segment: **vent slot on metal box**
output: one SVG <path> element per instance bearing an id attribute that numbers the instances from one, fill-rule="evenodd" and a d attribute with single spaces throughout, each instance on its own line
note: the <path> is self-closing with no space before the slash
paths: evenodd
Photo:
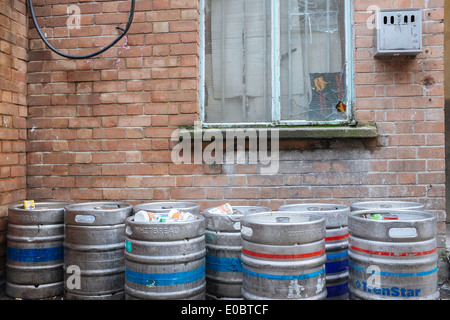
<path id="1" fill-rule="evenodd" d="M 377 12 L 377 19 L 375 39 L 375 56 L 386 56 L 409 55 L 415 56 L 422 52 L 422 8 L 412 8 L 399 10 L 393 9 L 384 9 Z"/>

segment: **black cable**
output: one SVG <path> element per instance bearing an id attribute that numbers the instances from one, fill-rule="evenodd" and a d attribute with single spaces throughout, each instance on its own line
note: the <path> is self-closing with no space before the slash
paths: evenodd
<path id="1" fill-rule="evenodd" d="M 131 26 L 134 14 L 135 6 L 135 0 L 131 0 L 131 5 L 129 17 L 126 27 L 124 29 L 120 27 L 116 27 L 117 29 L 122 30 L 122 34 L 121 34 L 113 41 L 108 45 L 97 51 L 93 53 L 81 56 L 75 56 L 66 54 L 59 51 L 52 46 L 51 46 L 42 33 L 37 22 L 34 11 L 32 0 L 29 0 L 29 4 L 30 10 L 34 24 L 38 33 L 40 37 L 49 48 L 54 52 L 64 57 L 71 59 L 84 59 L 92 57 L 100 54 L 104 52 L 110 48 L 123 38 L 128 31 Z"/>

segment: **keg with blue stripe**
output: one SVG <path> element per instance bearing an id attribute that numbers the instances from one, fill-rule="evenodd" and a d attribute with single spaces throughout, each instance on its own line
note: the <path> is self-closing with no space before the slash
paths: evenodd
<path id="1" fill-rule="evenodd" d="M 124 255 L 125 243 L 125 221 L 132 213 L 132 206 L 126 203 L 118 202 L 89 202 L 69 205 L 65 207 L 66 227 L 64 246 L 65 253 L 64 258 L 64 299 L 69 300 L 123 300 L 125 296 L 124 290 L 125 274 L 125 259 Z"/>
<path id="2" fill-rule="evenodd" d="M 271 212 L 270 208 L 259 206 L 232 206 L 233 214 L 228 215 L 221 213 L 215 213 L 213 208 L 209 208 L 203 211 L 206 227 L 205 233 L 206 243 L 206 299 L 242 299 L 242 267 L 241 256 L 242 250 L 241 233 L 240 229 L 241 225 L 241 219 L 244 215 L 261 212 Z"/>
<path id="3" fill-rule="evenodd" d="M 43 203 L 35 203 L 35 209 L 25 209 L 23 204 L 16 204 L 9 207 L 8 212 L 7 247 L 6 272 L 6 293 L 9 297 L 27 299 L 42 299 L 62 295 L 63 291 L 63 252 L 64 230 L 64 203 L 41 202 Z"/>
<path id="4" fill-rule="evenodd" d="M 352 212 L 349 217 L 349 281 L 350 299 L 375 300 L 435 300 L 439 298 L 437 266 L 438 262 L 437 245 L 436 241 L 437 227 L 436 217 L 428 212 L 416 210 L 373 209 Z"/>
<path id="5" fill-rule="evenodd" d="M 125 299 L 130 300 L 204 300 L 206 287 L 205 274 L 205 220 L 203 216 L 194 213 L 195 220 L 158 222 L 147 222 L 135 221 L 134 216 L 128 218 L 126 224 L 125 253 Z"/>
<path id="6" fill-rule="evenodd" d="M 301 204 L 295 204 L 283 205 L 277 209 L 281 211 L 290 211 L 321 214 L 326 218 L 326 231 L 325 244 L 327 261 L 326 262 L 326 274 L 327 300 L 346 300 L 349 298 L 348 285 L 348 230 L 347 225 L 350 208 L 344 205 L 321 203 L 305 203 Z"/>
<path id="7" fill-rule="evenodd" d="M 275 211 L 268 213 L 257 213 L 246 215 L 241 220 L 242 254 L 242 269 L 243 275 L 242 290 L 243 298 L 247 300 L 263 300 L 267 299 L 274 300 L 324 300 L 327 294 L 325 272 L 325 241 L 326 229 L 325 218 L 321 215 L 310 213 L 304 213 L 288 211 Z"/>

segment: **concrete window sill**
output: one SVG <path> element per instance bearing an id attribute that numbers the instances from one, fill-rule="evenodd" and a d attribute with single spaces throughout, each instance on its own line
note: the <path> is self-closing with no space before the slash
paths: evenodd
<path id="1" fill-rule="evenodd" d="M 378 137 L 378 131 L 375 123 L 359 123 L 354 126 L 306 126 L 284 127 L 275 127 L 272 129 L 278 129 L 280 139 L 334 139 L 338 138 L 343 139 L 369 139 Z M 211 130 L 219 130 L 225 137 L 228 132 L 233 132 L 238 129 L 241 129 L 245 131 L 251 128 L 256 130 L 257 133 L 259 129 L 271 129 L 268 127 L 247 127 L 225 128 L 217 127 L 219 128 L 203 128 L 202 131 Z M 191 138 L 194 138 L 194 127 L 185 127 L 184 129 L 188 130 L 191 134 Z"/>

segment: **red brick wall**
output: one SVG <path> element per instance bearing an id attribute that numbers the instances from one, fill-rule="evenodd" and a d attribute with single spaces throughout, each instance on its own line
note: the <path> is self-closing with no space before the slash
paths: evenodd
<path id="1" fill-rule="evenodd" d="M 0 7 L 0 217 L 7 215 L 7 208 L 12 203 L 26 198 L 26 156 L 25 152 L 27 105 L 26 97 L 27 89 L 26 81 L 27 65 L 27 51 L 28 45 L 27 34 L 28 30 L 25 0 L 10 1 L 6 0 L 0 0 Z"/>
<path id="2" fill-rule="evenodd" d="M 276 176 L 260 176 L 257 165 L 174 165 L 170 157 L 170 138 L 172 131 L 182 125 L 191 125 L 198 119 L 199 11 L 197 0 L 147 0 L 138 2 L 133 25 L 126 39 L 100 57 L 82 60 L 69 60 L 49 52 L 30 25 L 30 46 L 28 69 L 28 198 L 79 201 L 110 200 L 134 203 L 155 200 L 189 200 L 200 202 L 203 208 L 229 201 L 235 204 L 263 204 L 275 209 L 281 204 L 299 201 L 319 201 L 349 204 L 355 200 L 378 199 L 411 200 L 423 202 L 429 210 L 437 213 L 441 222 L 445 220 L 443 58 L 443 0 L 401 0 L 355 1 L 355 66 L 356 118 L 362 122 L 376 122 L 380 135 L 379 139 L 319 140 L 282 141 L 280 169 Z M 39 22 L 56 48 L 63 48 L 74 54 L 92 52 L 92 45 L 103 46 L 118 34 L 114 27 L 120 22 L 123 27 L 127 19 L 129 1 L 102 1 L 92 2 L 35 0 L 36 14 L 41 17 Z M 401 57 L 377 59 L 373 58 L 373 32 L 365 26 L 372 12 L 367 11 L 368 6 L 375 4 L 384 7 L 424 7 L 424 52 L 415 59 Z M 67 38 L 66 5 L 76 2 L 81 8 L 83 28 Z"/>

